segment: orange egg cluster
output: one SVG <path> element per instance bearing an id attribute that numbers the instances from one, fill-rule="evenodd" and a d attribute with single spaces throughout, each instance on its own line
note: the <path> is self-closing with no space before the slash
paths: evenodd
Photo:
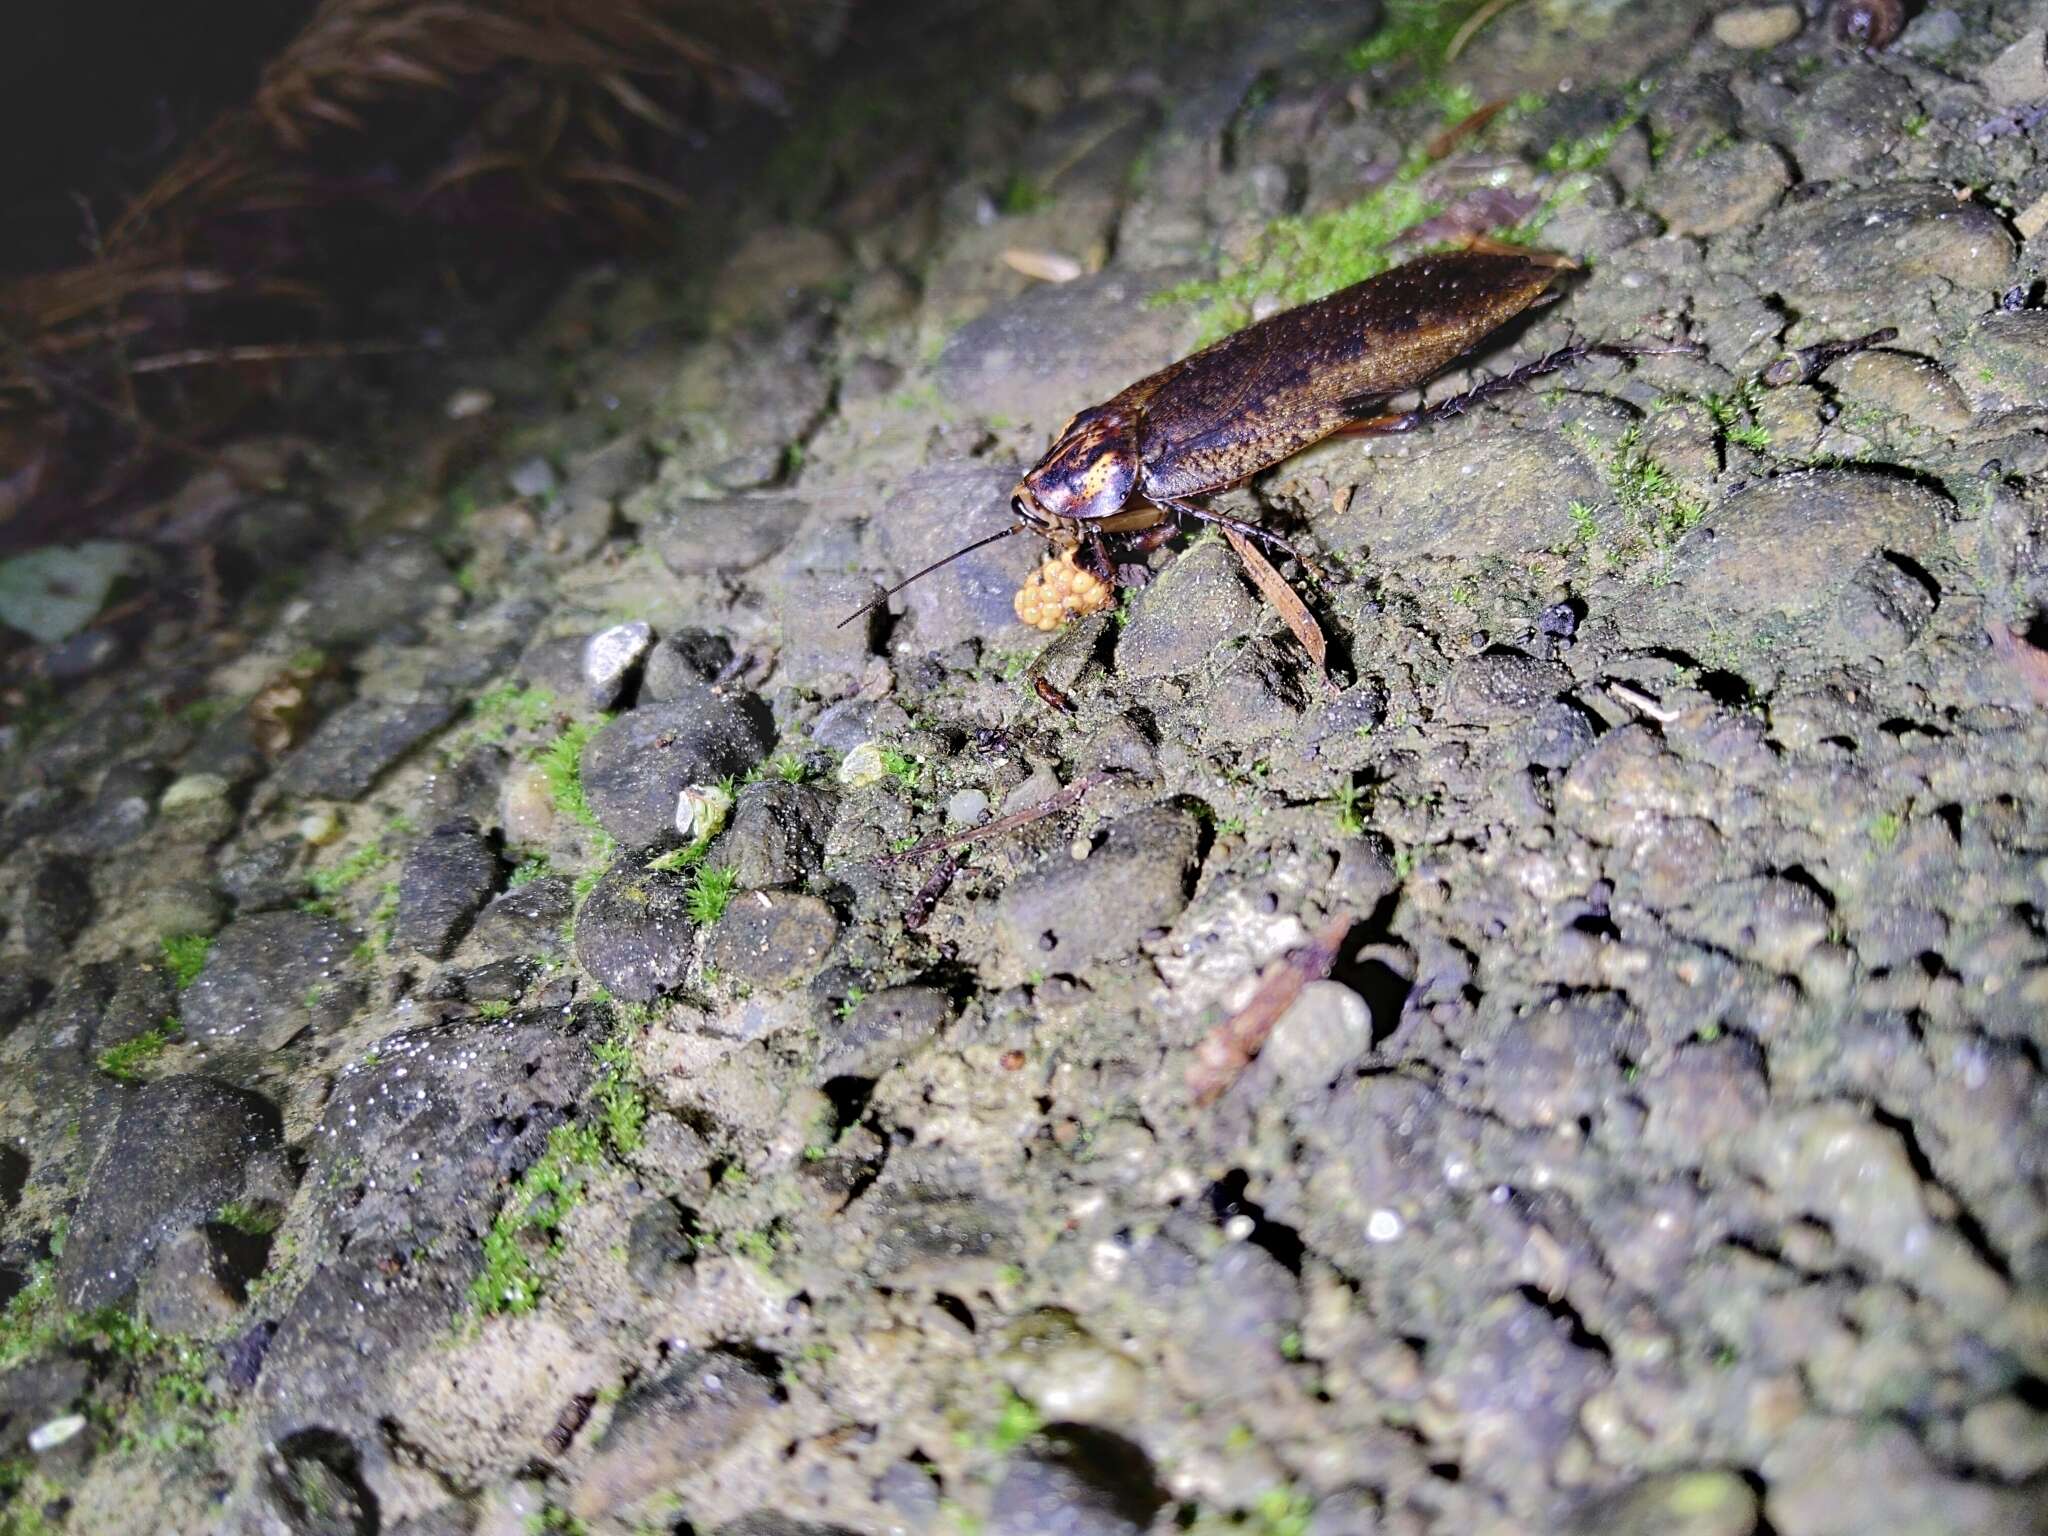
<path id="1" fill-rule="evenodd" d="M 1077 566 L 1072 549 L 1046 561 L 1026 578 L 1014 597 L 1014 606 L 1018 619 L 1028 626 L 1049 633 L 1071 618 L 1088 615 L 1109 607 L 1115 598 L 1112 587 L 1097 576 Z"/>

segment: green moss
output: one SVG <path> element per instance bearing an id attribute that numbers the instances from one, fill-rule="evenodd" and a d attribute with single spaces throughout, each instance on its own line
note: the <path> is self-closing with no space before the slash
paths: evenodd
<path id="1" fill-rule="evenodd" d="M 1202 340 L 1213 340 L 1251 323 L 1254 301 L 1268 297 L 1283 306 L 1299 304 L 1384 272 L 1394 265 L 1391 242 L 1442 210 L 1415 183 L 1422 167 L 1418 162 L 1349 207 L 1310 217 L 1283 217 L 1269 226 L 1256 255 L 1247 264 L 1216 279 L 1179 285 L 1160 294 L 1156 302 L 1199 305 Z"/>
<path id="2" fill-rule="evenodd" d="M 141 1080 L 147 1067 L 154 1062 L 180 1033 L 181 1027 L 177 1019 L 166 1019 L 163 1023 L 129 1040 L 99 1053 L 96 1061 L 100 1070 L 119 1081 L 134 1082 Z"/>
<path id="3" fill-rule="evenodd" d="M 1348 779 L 1339 785 L 1333 797 L 1336 808 L 1336 824 L 1340 835 L 1351 837 L 1362 835 L 1365 830 L 1365 796 L 1355 783 Z"/>
<path id="4" fill-rule="evenodd" d="M 1482 0 L 1384 0 L 1382 26 L 1348 53 L 1345 61 L 1355 70 L 1364 71 L 1398 61 L 1410 62 L 1429 72 L 1442 67 L 1447 49 L 1461 27 L 1480 7 Z"/>
<path id="5" fill-rule="evenodd" d="M 181 990 L 190 986 L 201 972 L 214 941 L 212 936 L 195 933 L 163 937 L 160 947 L 163 960 L 176 986 Z"/>
<path id="6" fill-rule="evenodd" d="M 671 850 L 646 861 L 643 867 L 651 871 L 676 871 L 694 868 L 703 861 L 710 845 L 709 837 L 698 840 L 684 847 Z"/>
<path id="7" fill-rule="evenodd" d="M 987 1439 L 987 1448 L 996 1455 L 1005 1455 L 1028 1441 L 1043 1429 L 1043 1419 L 1036 1409 L 1012 1390 L 1007 1395 Z"/>
<path id="8" fill-rule="evenodd" d="M 896 779 L 906 790 L 914 790 L 917 786 L 921 768 L 917 760 L 893 748 L 883 747 L 880 751 L 882 766 L 885 772 Z"/>
<path id="9" fill-rule="evenodd" d="M 809 770 L 803 761 L 794 754 L 784 754 L 775 758 L 770 766 L 775 775 L 785 783 L 794 785 L 803 783 L 808 776 Z"/>
<path id="10" fill-rule="evenodd" d="M 1583 501 L 1574 499 L 1566 509 L 1573 524 L 1575 534 L 1584 544 L 1591 545 L 1596 542 L 1598 534 L 1598 523 L 1593 509 Z"/>
<path id="11" fill-rule="evenodd" d="M 560 1229 L 581 1198 L 585 1182 L 610 1160 L 628 1157 L 643 1145 L 647 1106 L 627 1040 L 616 1033 L 593 1048 L 600 1065 L 591 1093 L 596 1115 L 555 1127 L 540 1158 L 517 1181 L 484 1239 L 484 1266 L 468 1290 L 471 1308 L 486 1315 L 528 1312 L 538 1304 L 544 1284 L 543 1267 L 561 1252 Z"/>
<path id="12" fill-rule="evenodd" d="M 345 891 L 391 860 L 393 856 L 380 842 L 366 845 L 336 864 L 313 872 L 309 877 L 309 884 L 319 898 L 330 899 Z"/>
<path id="13" fill-rule="evenodd" d="M 706 867 L 699 872 L 687 899 L 687 912 L 693 922 L 705 927 L 715 924 L 724 913 L 737 887 L 736 871 L 719 867 Z"/>
<path id="14" fill-rule="evenodd" d="M 535 756 L 557 810 L 595 831 L 603 830 L 588 801 L 582 781 L 582 759 L 589 742 L 610 718 L 606 716 L 599 720 L 573 722 Z"/>
<path id="15" fill-rule="evenodd" d="M 478 1016 L 487 1020 L 504 1018 L 512 1011 L 510 1002 L 502 1000 L 487 1000 L 476 1004 L 476 1011 Z"/>
<path id="16" fill-rule="evenodd" d="M 1049 192 L 1033 179 L 1021 173 L 1016 173 L 1010 177 L 1001 190 L 997 201 L 1002 213 L 1014 216 L 1027 215 L 1045 207 L 1052 201 Z"/>
<path id="17" fill-rule="evenodd" d="M 215 1214 L 215 1223 L 249 1235 L 266 1235 L 275 1230 L 279 1219 L 275 1212 L 264 1210 L 241 1201 L 235 1201 L 222 1206 Z"/>
<path id="18" fill-rule="evenodd" d="M 1897 812 L 1885 812 L 1873 818 L 1870 824 L 1870 834 L 1873 841 L 1883 848 L 1890 848 L 1895 844 L 1902 830 L 1903 820 Z"/>

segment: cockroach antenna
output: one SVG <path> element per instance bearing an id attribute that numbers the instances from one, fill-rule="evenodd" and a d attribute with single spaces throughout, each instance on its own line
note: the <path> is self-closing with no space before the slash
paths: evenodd
<path id="1" fill-rule="evenodd" d="M 943 557 L 913 574 L 846 616 L 834 628 L 842 628 L 885 603 L 891 598 L 919 580 L 973 552 L 1017 533 L 1030 531 L 1029 525 L 1020 522 L 1005 529 L 975 541 Z"/>

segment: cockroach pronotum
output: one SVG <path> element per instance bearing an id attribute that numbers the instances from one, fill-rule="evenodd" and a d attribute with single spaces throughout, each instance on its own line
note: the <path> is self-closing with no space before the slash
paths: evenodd
<path id="1" fill-rule="evenodd" d="M 1477 248 L 1424 257 L 1243 329 L 1143 379 L 1070 420 L 1044 457 L 1022 477 L 1010 500 L 1014 523 L 926 567 L 848 618 L 847 623 L 920 578 L 974 550 L 1021 532 L 1039 532 L 1057 552 L 1019 593 L 1019 617 L 1041 629 L 1103 605 L 1134 573 L 1131 564 L 1172 537 L 1183 518 L 1211 523 L 1310 563 L 1281 535 L 1197 504 L 1195 499 L 1230 488 L 1338 432 L 1400 432 L 1595 353 L 1630 354 L 1649 349 L 1595 344 L 1569 345 L 1435 406 L 1389 415 L 1377 413 L 1390 397 L 1419 386 L 1544 296 L 1568 262 L 1525 253 Z"/>

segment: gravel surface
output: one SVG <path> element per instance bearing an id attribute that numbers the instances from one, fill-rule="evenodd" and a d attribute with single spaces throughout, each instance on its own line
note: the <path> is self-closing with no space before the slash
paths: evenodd
<path id="1" fill-rule="evenodd" d="M 452 362 L 372 439 L 244 444 L 247 461 L 291 466 L 289 500 L 198 476 L 123 568 L 166 571 L 145 629 L 50 639 L 46 690 L 6 725 L 0 858 L 0 1532 L 257 1536 L 896 1536 L 1610 1536 L 2013 1536 L 2048 1526 L 2048 232 L 2042 14 L 2019 0 L 1926 4 L 1886 49 L 1856 50 L 1801 4 L 1522 0 L 1451 40 L 1471 6 L 1025 1 L 863 18 L 835 81 L 689 213 L 685 257 L 592 270 L 502 353 Z M 1116 608 L 1040 637 L 1010 607 L 1043 546 L 999 541 L 842 626 L 860 603 L 1006 518 L 1009 489 L 1071 415 L 1236 324 L 1442 240 L 1504 228 L 1579 262 L 1557 301 L 1497 336 L 1431 400 L 1578 338 L 1690 345 L 1583 362 L 1404 435 L 1330 440 L 1217 500 L 1313 550 L 1322 580 L 1286 566 L 1331 642 L 1324 677 L 1213 533 L 1159 550 Z M 1263 1048 L 1203 1093 L 1211 1034 L 1274 995 Z M 1337 957 L 1295 995 L 1270 979 L 1337 918 Z"/>

